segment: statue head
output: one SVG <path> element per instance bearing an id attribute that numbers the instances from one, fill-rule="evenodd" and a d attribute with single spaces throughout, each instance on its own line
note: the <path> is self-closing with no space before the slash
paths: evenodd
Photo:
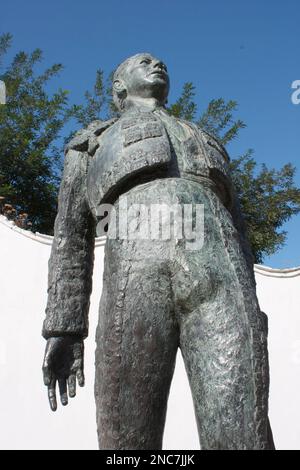
<path id="1" fill-rule="evenodd" d="M 114 74 L 113 81 L 113 96 L 115 104 L 120 111 L 124 111 L 127 100 L 144 99 L 154 99 L 162 106 L 166 105 L 169 88 L 169 78 L 166 66 L 162 61 L 154 57 L 149 53 L 139 53 L 127 59 L 122 63 L 118 67 Z"/>

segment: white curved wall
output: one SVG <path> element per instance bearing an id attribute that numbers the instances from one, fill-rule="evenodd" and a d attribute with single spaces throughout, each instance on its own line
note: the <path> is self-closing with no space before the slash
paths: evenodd
<path id="1" fill-rule="evenodd" d="M 55 414 L 48 409 L 46 391 L 42 383 L 41 366 L 45 344 L 41 331 L 46 301 L 47 279 L 47 265 L 51 247 L 51 237 L 23 232 L 0 215 L 0 312 L 1 318 L 0 341 L 0 449 L 97 449 L 93 390 L 94 372 L 94 338 L 102 280 L 103 256 L 103 241 L 97 241 L 93 291 L 90 312 L 90 336 L 86 342 L 85 368 L 86 376 L 86 387 L 79 390 L 76 398 L 65 408 L 60 407 Z M 300 299 L 300 270 L 273 270 L 257 266 L 256 271 L 258 294 L 262 308 L 269 316 L 269 342 L 271 374 L 270 415 L 277 449 L 300 449 L 300 317 L 298 313 L 298 303 Z M 164 449 L 195 449 L 199 447 L 191 397 L 180 354 L 179 354 L 170 396 L 164 442 Z"/>

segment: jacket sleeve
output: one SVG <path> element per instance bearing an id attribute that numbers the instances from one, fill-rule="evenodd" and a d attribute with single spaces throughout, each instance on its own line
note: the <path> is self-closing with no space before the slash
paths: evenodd
<path id="1" fill-rule="evenodd" d="M 232 216 L 234 224 L 236 228 L 239 233 L 243 250 L 249 268 L 252 272 L 254 268 L 254 256 L 253 256 L 248 236 L 246 224 L 244 218 L 242 214 L 241 206 L 235 189 L 233 189 L 233 203 L 231 211 Z"/>
<path id="2" fill-rule="evenodd" d="M 95 222 L 88 205 L 87 198 L 86 178 L 89 156 L 87 152 L 77 151 L 70 149 L 66 153 L 63 176 L 59 192 L 58 211 L 55 223 L 53 244 L 49 263 L 48 286 L 48 300 L 46 310 L 46 316 L 43 326 L 43 336 L 47 339 L 54 336 L 76 335 L 85 338 L 88 334 L 88 314 L 92 284 L 92 277 L 94 256 Z"/>
<path id="3" fill-rule="evenodd" d="M 231 181 L 230 197 L 231 201 L 229 210 L 232 216 L 233 222 L 235 227 L 239 233 L 241 244 L 248 267 L 252 275 L 254 281 L 254 258 L 251 249 L 248 237 L 246 224 L 243 217 L 240 203 L 234 184 L 233 177 L 232 179 L 229 171 L 230 182 Z M 230 158 L 225 148 L 216 138 L 204 131 L 201 131 L 209 137 L 208 143 L 217 149 L 222 155 L 228 166 L 230 162 Z"/>

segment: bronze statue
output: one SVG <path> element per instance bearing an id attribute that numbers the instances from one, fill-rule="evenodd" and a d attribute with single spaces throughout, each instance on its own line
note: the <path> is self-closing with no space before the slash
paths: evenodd
<path id="1" fill-rule="evenodd" d="M 167 402 L 178 346 L 182 352 L 192 392 L 202 449 L 272 449 L 274 445 L 268 419 L 269 374 L 265 317 L 261 312 L 257 301 L 252 258 L 230 176 L 228 153 L 217 140 L 193 124 L 170 116 L 165 108 L 169 89 L 169 79 L 166 64 L 146 52 L 130 57 L 117 68 L 113 82 L 114 99 L 120 111 L 120 118 L 104 122 L 95 120 L 86 130 L 79 131 L 67 147 L 51 256 L 49 264 L 49 293 L 43 335 L 47 340 L 43 371 L 52 410 L 56 410 L 56 383 L 58 383 L 62 404 L 66 405 L 69 397 L 76 396 L 76 376 L 80 385 L 84 385 L 83 362 L 83 340 L 88 336 L 88 312 L 92 281 L 93 255 L 96 226 L 103 221 L 103 207 L 113 207 L 119 219 L 122 200 L 126 198 L 127 207 L 136 204 L 149 208 L 156 204 L 167 206 L 190 204 L 204 206 L 204 239 L 202 248 L 189 250 L 181 237 L 146 239 L 115 236 L 114 224 L 108 223 L 102 293 L 97 334 L 95 395 L 96 400 L 99 443 L 100 449 L 161 449 Z"/>

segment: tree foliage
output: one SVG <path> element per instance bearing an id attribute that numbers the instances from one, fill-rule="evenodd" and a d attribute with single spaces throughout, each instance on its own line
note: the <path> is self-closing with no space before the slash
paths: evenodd
<path id="1" fill-rule="evenodd" d="M 268 168 L 264 163 L 259 170 L 250 150 L 244 155 L 231 161 L 234 184 L 240 200 L 243 213 L 248 230 L 248 234 L 256 262 L 261 263 L 266 255 L 272 255 L 284 245 L 288 233 L 280 228 L 288 221 L 293 215 L 299 213 L 300 207 L 300 189 L 294 184 L 294 178 L 296 169 L 289 163 L 285 164 L 281 169 L 277 170 L 273 168 Z"/>
<path id="2" fill-rule="evenodd" d="M 52 233 L 57 204 L 57 190 L 59 182 L 61 157 L 60 150 L 55 146 L 55 142 L 67 119 L 67 92 L 60 89 L 50 97 L 46 90 L 47 84 L 54 77 L 58 75 L 62 68 L 62 64 L 55 64 L 40 74 L 35 73 L 37 66 L 42 60 L 42 50 L 36 49 L 30 54 L 23 52 L 17 53 L 0 77 L 6 83 L 7 99 L 6 105 L 0 106 L 0 195 L 18 211 L 29 213 L 33 229 L 48 233 Z M 0 40 L 0 59 L 8 51 L 12 39 L 10 35 L 1 35 Z"/>
<path id="3" fill-rule="evenodd" d="M 96 77 L 94 86 L 92 92 L 88 91 L 85 92 L 84 97 L 85 102 L 82 104 L 76 105 L 78 104 L 73 105 L 70 111 L 70 116 L 76 119 L 77 123 L 82 127 L 86 127 L 94 120 L 100 119 L 103 115 L 105 107 L 110 97 L 105 86 L 104 77 L 104 73 L 100 68 L 96 72 Z"/>
<path id="4" fill-rule="evenodd" d="M 183 86 L 183 88 L 180 96 L 175 103 L 171 104 L 168 108 L 168 112 L 175 117 L 183 119 L 189 121 L 193 121 L 195 118 L 197 110 L 197 104 L 193 101 L 195 96 L 195 89 L 194 85 L 190 82 L 186 82 Z"/>
<path id="5" fill-rule="evenodd" d="M 86 127 L 94 120 L 104 119 L 103 120 L 109 119 L 119 114 L 119 113 L 112 99 L 112 85 L 113 71 L 105 78 L 104 72 L 101 68 L 96 71 L 96 77 L 92 92 L 88 91 L 84 92 L 84 99 L 82 103 L 73 105 L 69 111 L 69 116 L 75 119 L 75 120 L 80 127 Z"/>
<path id="6" fill-rule="evenodd" d="M 206 110 L 205 110 L 197 121 L 198 126 L 212 135 L 216 136 L 224 146 L 237 137 L 240 130 L 246 126 L 244 122 L 241 119 L 233 120 L 233 114 L 237 109 L 237 102 L 232 100 L 227 101 L 226 103 L 224 99 L 220 98 L 218 99 L 214 99 L 210 101 Z"/>

